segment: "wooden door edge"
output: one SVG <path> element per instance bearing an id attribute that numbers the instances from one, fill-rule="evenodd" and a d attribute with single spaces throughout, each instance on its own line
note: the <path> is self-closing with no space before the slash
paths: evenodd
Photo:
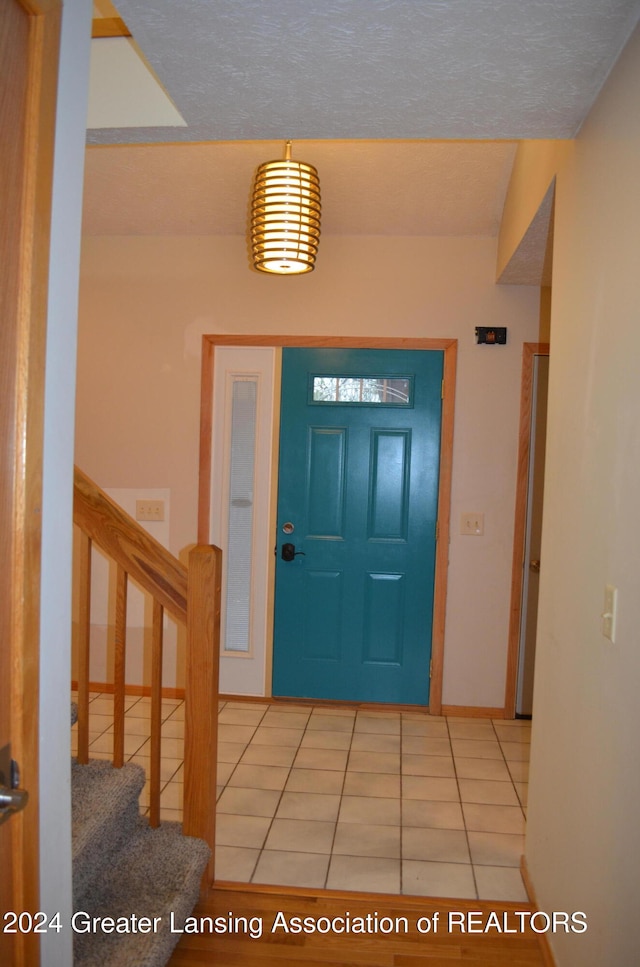
<path id="1" fill-rule="evenodd" d="M 523 343 L 520 410 L 514 526 L 510 607 L 505 692 L 505 719 L 515 719 L 516 710 L 518 663 L 522 601 L 524 554 L 525 543 L 529 466 L 531 442 L 530 438 L 533 392 L 533 379 L 534 357 L 538 355 L 549 355 L 549 343 Z"/>
<path id="2" fill-rule="evenodd" d="M 12 646 L 14 670 L 11 705 L 13 755 L 21 766 L 22 784 L 30 793 L 27 808 L 12 819 L 12 842 L 17 909 L 35 912 L 40 908 L 39 776 L 40 603 L 42 472 L 44 428 L 44 376 L 48 298 L 48 283 L 56 105 L 62 6 L 61 0 L 22 0 L 21 5 L 30 19 L 29 77 L 27 94 L 24 175 L 23 228 L 21 243 L 18 354 L 17 458 L 15 470 L 15 505 L 18 510 L 19 537 L 12 562 L 16 575 L 16 614 Z M 16 964 L 33 967 L 40 962 L 38 934 L 18 934 L 14 954 Z"/>

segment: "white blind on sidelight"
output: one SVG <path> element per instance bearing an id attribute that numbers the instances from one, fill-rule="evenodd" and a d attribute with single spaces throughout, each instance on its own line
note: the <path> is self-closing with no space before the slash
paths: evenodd
<path id="1" fill-rule="evenodd" d="M 251 571 L 254 513 L 254 474 L 256 443 L 257 377 L 245 376 L 233 376 L 231 391 L 231 423 L 227 544 L 225 647 L 225 651 L 248 652 L 250 648 Z"/>

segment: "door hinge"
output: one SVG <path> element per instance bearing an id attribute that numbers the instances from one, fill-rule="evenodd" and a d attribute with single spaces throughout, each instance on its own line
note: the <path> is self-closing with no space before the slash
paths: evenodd
<path id="1" fill-rule="evenodd" d="M 439 521 L 436 521 L 435 530 L 435 540 L 438 541 L 439 539 Z"/>
<path id="2" fill-rule="evenodd" d="M 444 399 L 445 393 L 445 380 L 443 379 L 441 383 L 441 399 Z"/>
<path id="3" fill-rule="evenodd" d="M 429 676 L 431 679 L 433 672 L 433 662 L 431 658 L 429 668 Z"/>

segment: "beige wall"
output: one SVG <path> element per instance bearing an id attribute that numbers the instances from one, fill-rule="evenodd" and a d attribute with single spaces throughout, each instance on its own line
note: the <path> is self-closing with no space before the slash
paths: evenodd
<path id="1" fill-rule="evenodd" d="M 584 939 L 558 934 L 551 940 L 559 967 L 620 967 L 640 963 L 640 935 L 638 931 L 640 752 L 638 720 L 640 669 L 640 537 L 637 517 L 640 491 L 640 274 L 640 33 L 637 29 L 601 94 L 557 180 L 547 467 L 527 849 L 527 861 L 540 906 L 545 910 L 586 911 L 590 927 Z M 619 588 L 618 628 L 615 645 L 600 635 L 604 588 L 608 582 Z"/>
<path id="2" fill-rule="evenodd" d="M 454 337 L 460 340 L 452 502 L 453 519 L 445 659 L 444 702 L 457 705 L 503 706 L 504 697 L 522 343 L 539 339 L 539 294 L 536 288 L 495 286 L 496 239 L 448 238 L 323 237 L 316 272 L 300 278 L 273 278 L 249 271 L 244 238 L 189 237 L 99 238 L 84 239 L 79 340 L 77 462 L 100 486 L 121 488 L 168 487 L 171 493 L 170 548 L 175 554 L 195 539 L 196 527 L 201 334 L 219 332 Z M 506 347 L 475 346 L 475 325 L 508 326 L 510 339 Z M 462 511 L 482 511 L 485 515 L 485 537 L 461 537 L 458 528 Z"/>

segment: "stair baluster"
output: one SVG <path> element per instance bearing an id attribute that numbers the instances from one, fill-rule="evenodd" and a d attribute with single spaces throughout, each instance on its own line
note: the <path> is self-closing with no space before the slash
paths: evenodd
<path id="1" fill-rule="evenodd" d="M 77 708 L 78 730 L 78 746 L 77 759 L 80 764 L 87 764 L 89 757 L 89 675 L 90 653 L 90 608 L 91 586 L 91 539 L 86 533 L 81 532 L 80 539 L 78 568 L 79 572 L 79 624 L 78 647 L 78 695 Z"/>
<path id="2" fill-rule="evenodd" d="M 204 894 L 214 879 L 214 850 L 217 746 L 218 665 L 220 637 L 221 549 L 211 545 L 198 545 L 190 551 L 188 569 L 162 547 L 77 467 L 74 480 L 74 522 L 80 530 L 79 591 L 78 724 L 78 763 L 88 763 L 89 652 L 91 577 L 90 568 L 92 543 L 117 564 L 114 667 L 114 741 L 113 766 L 120 767 L 124 762 L 126 627 L 127 582 L 130 576 L 153 597 L 151 702 L 150 826 L 160 825 L 160 790 L 162 675 L 162 631 L 164 611 L 187 626 L 187 676 L 185 692 L 185 728 L 183 828 L 185 835 L 205 840 L 211 850 L 211 859 L 201 882 Z"/>
<path id="3" fill-rule="evenodd" d="M 114 700 L 113 704 L 114 718 L 113 765 L 118 768 L 122 767 L 124 763 L 125 725 L 126 648 L 126 627 L 128 574 L 120 564 L 117 566 L 116 581 L 115 610 L 114 674 Z"/>
<path id="4" fill-rule="evenodd" d="M 161 751 L 162 695 L 163 626 L 164 608 L 155 598 L 153 604 L 152 629 L 151 703 L 150 728 L 151 733 L 150 746 L 150 825 L 157 828 L 160 824 Z"/>

